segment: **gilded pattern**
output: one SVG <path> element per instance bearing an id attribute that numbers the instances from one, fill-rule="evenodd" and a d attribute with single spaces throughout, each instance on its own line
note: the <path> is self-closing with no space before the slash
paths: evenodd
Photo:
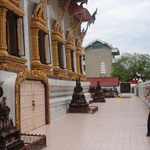
<path id="1" fill-rule="evenodd" d="M 31 65 L 33 70 L 34 69 L 43 70 L 43 72 L 44 72 L 48 75 L 52 75 L 51 66 L 46 65 L 41 63 L 40 61 L 39 48 L 39 36 L 38 34 L 39 30 L 45 31 L 43 32 L 47 34 L 50 32 L 48 28 L 46 27 L 46 23 L 48 19 L 43 16 L 45 16 L 44 12 L 44 8 L 48 1 L 46 0 L 43 4 L 43 1 L 41 0 L 40 1 L 36 6 L 35 10 L 34 11 L 33 17 L 31 19 L 31 25 L 30 23 L 32 38 L 32 65 Z M 46 45 L 46 41 L 45 39 L 45 43 Z M 46 38 L 45 36 L 44 38 Z M 46 52 L 46 49 L 45 50 Z"/>
<path id="2" fill-rule="evenodd" d="M 79 62 L 80 58 L 79 60 L 80 54 L 79 56 L 77 52 L 76 54 L 76 58 L 77 66 L 77 73 L 80 73 L 80 64 Z"/>
<path id="3" fill-rule="evenodd" d="M 8 10 L 6 8 L 2 7 L 0 7 L 0 55 L 3 54 L 3 55 L 6 54 L 4 55 L 9 54 L 5 51 L 7 50 L 6 37 L 6 14 Z"/>
<path id="4" fill-rule="evenodd" d="M 53 60 L 54 58 L 53 67 L 55 68 L 59 68 L 58 55 L 58 49 L 57 51 L 58 47 L 58 41 L 53 41 L 52 39 L 53 51 Z"/>
<path id="5" fill-rule="evenodd" d="M 48 92 L 46 92 L 47 96 L 46 94 L 46 99 L 45 103 L 47 108 L 46 111 L 46 124 L 49 124 L 50 122 L 50 108 L 49 97 L 50 99 L 49 90 L 50 87 L 49 86 L 48 79 L 45 73 L 39 70 L 31 70 L 31 71 L 28 69 L 24 70 L 24 71 L 17 74 L 17 77 L 15 85 L 15 120 L 16 126 L 19 130 L 21 126 L 20 119 L 20 85 L 24 80 L 29 79 L 38 80 L 39 82 L 39 80 L 43 81 L 46 86 L 46 89 L 44 89 Z"/>
<path id="6" fill-rule="evenodd" d="M 34 28 L 31 30 L 32 40 L 32 62 L 33 60 L 32 64 L 37 65 L 35 64 L 40 64 L 39 48 L 38 35 L 39 29 L 38 28 Z"/>
<path id="7" fill-rule="evenodd" d="M 77 46 L 76 51 L 76 57 L 77 71 L 78 74 L 81 79 L 84 79 L 85 77 L 86 76 L 82 75 L 82 69 L 80 64 L 81 62 L 80 63 L 81 60 L 79 58 L 84 55 L 83 54 L 82 50 L 83 52 L 82 43 L 87 31 L 90 24 L 88 21 L 86 28 L 85 30 L 83 27 L 83 29 L 79 34 L 77 41 L 77 45 L 75 46 Z"/>
<path id="8" fill-rule="evenodd" d="M 17 34 L 18 38 L 18 52 L 19 50 L 18 55 L 21 56 L 21 35 L 20 30 L 21 30 L 20 26 L 20 22 L 21 18 L 18 18 L 17 23 L 17 32 L 18 36 Z"/>
<path id="9" fill-rule="evenodd" d="M 66 70 L 62 69 L 59 67 L 58 52 L 58 42 L 62 42 L 60 43 L 65 44 L 65 40 L 63 38 L 62 22 L 62 20 L 63 20 L 68 7 L 70 3 L 70 0 L 68 0 L 66 4 L 64 6 L 62 2 L 63 1 L 59 1 L 59 4 L 62 9 L 62 11 L 58 17 L 54 25 L 52 32 L 52 41 L 53 57 L 53 71 L 55 76 L 66 77 L 68 78 Z"/>
<path id="10" fill-rule="evenodd" d="M 82 19 L 84 15 L 81 15 L 81 17 L 78 23 L 70 23 L 72 24 L 69 31 L 67 38 L 66 46 L 67 58 L 67 66 L 70 66 L 71 62 L 71 59 L 70 54 L 72 50 L 75 51 L 76 51 L 75 41 L 75 37 L 76 33 L 79 29 L 81 25 L 82 21 Z M 78 75 L 79 74 L 74 72 L 73 72 L 71 67 L 68 67 L 67 69 L 69 77 L 74 78 L 76 78 Z M 77 57 L 76 60 L 77 64 L 76 62 L 77 72 L 78 72 L 79 67 Z"/>
<path id="11" fill-rule="evenodd" d="M 6 37 L 7 39 L 6 32 L 6 15 L 8 10 L 13 12 L 14 13 L 19 17 L 23 17 L 24 13 L 23 12 L 20 8 L 20 0 L 1 0 L 0 3 L 0 63 L 1 61 L 0 69 L 7 69 L 17 71 L 21 71 L 25 69 L 27 67 L 23 64 L 25 64 L 27 60 L 22 58 L 16 57 L 8 54 L 7 50 L 7 46 Z M 18 40 L 19 56 L 21 56 L 20 41 L 20 27 L 19 23 L 21 18 L 19 18 L 17 24 L 17 36 Z"/>
<path id="12" fill-rule="evenodd" d="M 0 7 L 3 7 L 7 9 L 8 10 L 12 11 L 18 16 L 23 17 L 24 15 L 23 11 L 20 9 L 20 0 L 0 0 Z"/>

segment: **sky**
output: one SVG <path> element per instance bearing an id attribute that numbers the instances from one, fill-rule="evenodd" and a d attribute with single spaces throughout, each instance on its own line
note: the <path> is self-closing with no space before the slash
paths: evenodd
<path id="1" fill-rule="evenodd" d="M 115 48 L 116 46 L 119 50 L 121 55 L 122 54 L 127 52 L 131 53 L 150 54 L 150 0 L 88 0 L 88 3 L 83 5 L 84 8 L 87 8 L 91 15 L 92 15 L 96 8 L 98 8 L 95 23 L 90 25 L 90 26 L 83 41 L 83 46 L 87 45 L 91 42 L 96 39 L 99 39 L 110 44 Z M 84 23 L 83 26 L 84 28 Z"/>

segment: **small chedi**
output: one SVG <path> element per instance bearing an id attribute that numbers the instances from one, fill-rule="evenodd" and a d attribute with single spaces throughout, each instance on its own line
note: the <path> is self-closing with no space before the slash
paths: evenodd
<path id="1" fill-rule="evenodd" d="M 100 81 L 97 81 L 97 85 L 95 93 L 93 97 L 93 102 L 106 102 L 105 99 L 105 97 L 100 85 Z"/>
<path id="2" fill-rule="evenodd" d="M 2 98 L 0 102 L 0 150 L 18 150 L 24 146 L 24 144 L 22 140 L 20 140 L 20 132 L 18 128 L 17 130 L 17 128 L 13 126 L 13 122 L 11 118 L 9 118 L 10 110 L 11 109 L 7 106 L 6 101 L 6 97 L 2 97 L 3 93 L 3 89 L 1 87 L 0 90 L 0 95 Z"/>
<path id="3" fill-rule="evenodd" d="M 71 102 L 69 106 L 68 112 L 73 113 L 93 113 L 97 111 L 98 109 L 98 107 L 96 106 L 89 106 L 89 103 L 87 103 L 85 96 L 83 92 L 83 88 L 81 87 L 80 78 L 78 79 L 76 79 L 76 85 L 74 89 L 74 92 L 73 93 Z"/>
<path id="4" fill-rule="evenodd" d="M 86 100 L 85 97 L 84 93 L 83 92 L 82 93 L 83 89 L 81 86 L 80 79 L 76 79 L 76 85 L 74 89 L 74 92 L 73 93 L 71 102 L 69 106 L 69 112 L 88 112 L 90 110 L 89 105 Z"/>

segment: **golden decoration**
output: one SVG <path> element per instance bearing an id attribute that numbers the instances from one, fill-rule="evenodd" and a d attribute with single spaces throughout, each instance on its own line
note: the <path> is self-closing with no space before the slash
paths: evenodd
<path id="1" fill-rule="evenodd" d="M 67 38 L 67 43 L 72 43 L 70 44 L 75 45 L 74 41 L 75 43 L 75 37 L 76 33 L 79 29 L 81 25 L 84 14 L 82 14 L 79 21 L 77 22 L 79 23 L 75 23 L 72 25 L 71 26 L 69 30 L 69 32 Z"/>
<path id="2" fill-rule="evenodd" d="M 48 81 L 48 79 L 45 73 L 39 70 L 31 70 L 28 69 L 24 70 L 24 71 L 17 74 L 17 77 L 15 85 L 15 120 L 16 126 L 19 130 L 21 128 L 20 115 L 20 85 L 23 81 L 27 79 L 41 81 L 45 84 L 46 95 L 45 99 L 46 98 L 45 102 L 46 108 L 46 124 L 49 124 L 50 122 L 50 105 L 49 100 L 50 96 L 49 92 L 50 93 L 49 89 L 50 87 Z"/>
<path id="3" fill-rule="evenodd" d="M 82 47 L 82 43 L 85 36 L 87 32 L 88 28 L 90 24 L 88 21 L 86 28 L 85 30 L 83 27 L 83 29 L 79 34 L 77 41 L 77 47 L 80 48 Z"/>
<path id="4" fill-rule="evenodd" d="M 82 16 L 81 14 L 81 17 L 78 23 L 74 23 L 73 26 L 72 24 L 68 33 L 66 45 L 67 64 L 68 68 L 67 67 L 68 76 L 71 78 L 75 78 L 77 75 L 77 73 L 75 73 L 72 71 L 71 64 L 71 57 L 70 55 L 72 54 L 70 54 L 72 50 L 75 51 L 76 51 L 75 42 L 75 37 L 76 33 L 79 29 L 81 25 L 82 21 L 83 14 Z M 76 67 L 77 65 L 77 72 L 78 70 L 79 65 L 77 63 Z M 78 60 L 75 61 L 78 63 Z M 77 57 L 76 59 L 78 59 Z"/>
<path id="5" fill-rule="evenodd" d="M 21 34 L 20 30 L 21 30 L 20 26 L 20 22 L 21 18 L 18 18 L 17 23 L 17 32 L 18 36 L 17 34 L 18 38 L 18 52 L 19 50 L 18 54 L 21 58 Z"/>
<path id="6" fill-rule="evenodd" d="M 4 53 L 7 54 L 7 52 L 4 52 L 7 50 L 6 35 L 6 14 L 8 10 L 6 8 L 2 7 L 0 9 L 0 51 L 3 51 L 3 55 Z"/>
<path id="7" fill-rule="evenodd" d="M 19 17 L 23 17 L 24 13 L 23 12 L 20 8 L 20 0 L 1 0 L 0 3 L 0 64 L 0 69 L 7 69 L 17 71 L 21 71 L 25 69 L 26 68 L 25 64 L 27 60 L 23 58 L 16 57 L 8 54 L 7 49 L 7 45 L 6 38 L 7 40 L 6 31 L 6 19 L 7 11 L 12 11 Z M 20 27 L 19 23 L 21 18 L 19 18 L 17 22 L 17 34 L 18 40 L 19 56 L 21 56 L 20 35 Z"/>
<path id="8" fill-rule="evenodd" d="M 35 8 L 33 17 L 31 18 L 31 22 L 30 26 L 31 28 L 32 48 L 32 63 L 31 65 L 32 69 L 43 70 L 43 72 L 44 72 L 48 75 L 53 75 L 52 71 L 51 70 L 52 67 L 41 63 L 40 61 L 39 48 L 39 36 L 38 34 L 39 30 L 45 31 L 43 32 L 46 34 L 48 34 L 50 32 L 48 28 L 49 27 L 46 27 L 47 18 L 44 18 L 44 8 L 47 2 L 47 0 L 43 3 L 43 1 L 41 0 L 40 1 L 36 6 L 36 8 Z M 45 42 L 46 44 L 46 39 Z"/>
<path id="9" fill-rule="evenodd" d="M 70 3 L 70 0 L 68 0 L 66 4 L 64 5 L 62 5 L 62 1 L 59 1 L 59 5 L 61 2 L 62 11 L 58 17 L 54 25 L 52 32 L 52 42 L 53 58 L 53 71 L 55 76 L 58 77 L 56 76 L 68 78 L 67 71 L 63 69 L 62 69 L 59 67 L 60 63 L 59 65 L 58 54 L 58 42 L 62 42 L 60 43 L 65 44 L 65 40 L 63 38 L 62 22 L 62 20 L 63 20 L 68 7 Z"/>
<path id="10" fill-rule="evenodd" d="M 61 37 L 62 37 L 62 32 L 63 34 L 62 27 L 62 20 L 63 20 L 68 7 L 69 7 L 70 1 L 72 0 L 68 0 L 64 6 L 62 3 L 62 1 L 59 1 L 60 4 L 61 2 L 62 10 L 55 23 L 53 29 L 52 34 L 55 35 L 55 34 Z"/>
<path id="11" fill-rule="evenodd" d="M 24 12 L 20 9 L 20 0 L 0 0 L 0 7 L 3 7 L 9 10 L 14 12 L 17 16 L 22 17 L 24 16 Z"/>

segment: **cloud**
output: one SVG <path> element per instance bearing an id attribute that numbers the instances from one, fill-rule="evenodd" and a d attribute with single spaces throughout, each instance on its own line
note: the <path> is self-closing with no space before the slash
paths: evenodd
<path id="1" fill-rule="evenodd" d="M 94 5 L 92 0 L 89 0 L 88 5 L 86 6 L 89 11 L 92 15 L 96 8 L 98 8 L 98 12 L 96 16 L 96 20 L 94 24 L 91 24 L 91 25 L 83 42 L 83 46 L 87 44 L 93 40 L 98 38 L 113 45 L 114 47 L 118 47 L 119 49 L 122 53 L 132 51 L 132 52 L 143 53 L 149 53 L 150 55 L 150 44 L 149 40 L 150 34 L 150 9 L 149 11 L 150 5 L 150 1 L 148 0 L 130 0 L 123 1 L 125 0 L 100 0 L 102 1 L 96 0 L 94 1 Z"/>

